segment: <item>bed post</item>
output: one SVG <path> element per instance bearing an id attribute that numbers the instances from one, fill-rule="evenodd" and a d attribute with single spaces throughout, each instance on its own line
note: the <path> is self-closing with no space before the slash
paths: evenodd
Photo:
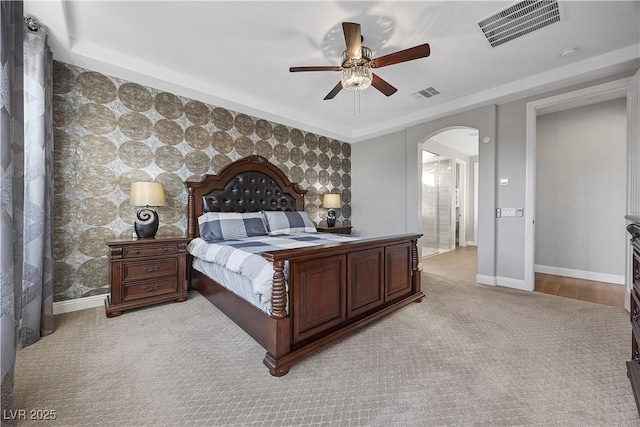
<path id="1" fill-rule="evenodd" d="M 287 302 L 288 298 L 286 290 L 286 285 L 284 271 L 285 260 L 274 260 L 273 265 L 274 271 L 271 304 L 271 314 L 268 320 L 267 347 L 267 353 L 263 361 L 273 376 L 282 376 L 288 373 L 290 366 L 289 364 L 279 364 L 277 360 L 290 352 L 290 318 L 287 314 Z"/>
<path id="2" fill-rule="evenodd" d="M 195 238 L 195 224 L 196 220 L 195 209 L 195 205 L 194 188 L 190 186 L 188 188 L 187 218 L 187 237 L 191 238 L 191 239 Z"/>
<path id="3" fill-rule="evenodd" d="M 285 286 L 284 264 L 284 260 L 277 260 L 273 262 L 274 273 L 273 278 L 273 284 L 271 301 L 272 305 L 271 314 L 271 318 L 281 319 L 286 317 L 286 300 L 287 298 Z"/>
<path id="4" fill-rule="evenodd" d="M 411 260 L 412 280 L 412 284 L 413 292 L 417 293 L 421 292 L 421 272 L 419 268 L 418 256 L 417 243 L 417 239 L 411 239 Z M 414 302 L 422 302 L 422 298 L 419 299 Z"/>

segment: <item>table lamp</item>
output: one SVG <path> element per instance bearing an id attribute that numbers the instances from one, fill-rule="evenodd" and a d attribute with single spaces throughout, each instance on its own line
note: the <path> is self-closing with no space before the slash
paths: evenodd
<path id="1" fill-rule="evenodd" d="M 130 192 L 129 205 L 141 207 L 137 213 L 137 219 L 141 222 L 135 221 L 134 224 L 135 231 L 138 238 L 152 238 L 156 235 L 159 223 L 158 213 L 150 207 L 165 206 L 165 197 L 163 185 L 159 183 L 151 182 L 131 182 Z"/>
<path id="2" fill-rule="evenodd" d="M 335 209 L 341 208 L 341 200 L 339 194 L 325 194 L 323 198 L 323 207 L 328 209 L 327 216 L 327 227 L 335 227 L 336 216 Z"/>

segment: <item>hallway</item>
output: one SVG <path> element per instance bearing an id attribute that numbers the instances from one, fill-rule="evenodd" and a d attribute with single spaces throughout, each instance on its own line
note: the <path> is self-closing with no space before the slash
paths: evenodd
<path id="1" fill-rule="evenodd" d="M 450 278 L 455 279 L 475 282 L 477 271 L 477 247 L 471 246 L 461 247 L 457 246 L 455 250 L 450 251 L 437 255 L 430 256 L 422 258 L 422 269 L 424 272 L 446 276 Z"/>

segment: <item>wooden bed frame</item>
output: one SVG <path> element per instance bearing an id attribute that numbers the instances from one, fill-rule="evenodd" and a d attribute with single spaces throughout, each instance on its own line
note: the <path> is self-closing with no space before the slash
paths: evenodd
<path id="1" fill-rule="evenodd" d="M 293 363 L 313 353 L 387 315 L 413 302 L 420 302 L 423 297 L 418 266 L 417 239 L 422 235 L 416 234 L 394 236 L 263 253 L 264 257 L 273 263 L 274 271 L 271 315 L 267 314 L 190 266 L 190 288 L 197 290 L 250 335 L 268 351 L 263 361 L 273 376 L 285 376 Z M 281 170 L 260 156 L 251 156 L 232 163 L 221 170 L 218 175 L 205 175 L 200 182 L 187 181 L 188 195 L 187 233 L 189 238 L 197 238 L 199 232 L 197 218 L 205 211 L 253 212 L 263 210 L 304 210 L 304 196 L 306 192 L 295 183 L 291 183 Z M 289 279 L 285 280 L 285 261 L 289 261 Z"/>

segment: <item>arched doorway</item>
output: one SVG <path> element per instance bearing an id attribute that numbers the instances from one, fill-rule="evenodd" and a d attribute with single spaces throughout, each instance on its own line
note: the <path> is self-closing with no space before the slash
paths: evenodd
<path id="1" fill-rule="evenodd" d="M 477 232 L 477 172 L 479 164 L 479 131 L 474 128 L 461 126 L 439 130 L 421 144 L 421 172 L 419 176 L 421 192 L 421 203 L 419 207 L 420 226 L 423 237 L 419 240 L 424 271 L 428 271 L 431 266 L 434 273 L 442 272 L 459 271 L 464 277 L 459 278 L 475 280 L 477 257 L 475 248 Z M 457 250 L 468 246 L 473 247 L 466 251 L 464 256 L 449 255 L 434 259 L 425 259 Z"/>

